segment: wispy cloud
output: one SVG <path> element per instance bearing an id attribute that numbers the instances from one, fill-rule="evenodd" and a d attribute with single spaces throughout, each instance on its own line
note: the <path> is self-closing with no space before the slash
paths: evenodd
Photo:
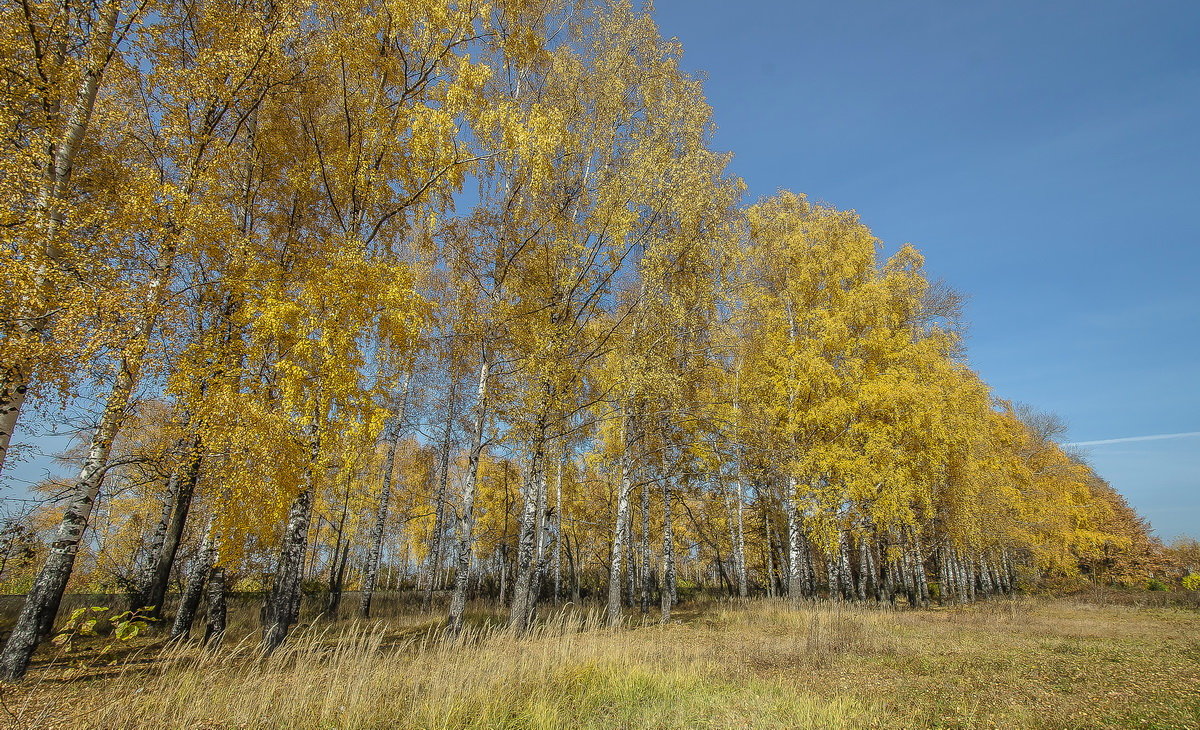
<path id="1" fill-rule="evenodd" d="M 1160 440 L 1193 437 L 1200 436 L 1200 431 L 1150 435 L 1127 437 L 1079 442 L 1074 442 L 1063 444 L 1065 446 L 1092 446 L 1123 443 L 1131 442 Z"/>

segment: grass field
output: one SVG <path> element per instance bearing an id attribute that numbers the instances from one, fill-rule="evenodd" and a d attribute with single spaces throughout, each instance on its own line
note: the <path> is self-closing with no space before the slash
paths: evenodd
<path id="1" fill-rule="evenodd" d="M 196 648 L 146 645 L 112 665 L 41 664 L 23 684 L 4 686 L 3 719 L 13 727 L 178 728 L 986 728 L 1200 728 L 1200 611 L 1186 607 L 1118 605 L 1092 598 L 1001 598 L 964 608 L 899 611 L 825 603 L 793 607 L 780 602 L 715 603 L 691 606 L 677 623 L 607 630 L 585 612 L 565 613 L 548 618 L 533 634 L 520 638 L 482 627 L 448 642 L 420 615 L 373 625 L 350 622 L 306 629 L 269 660 L 256 656 L 250 635 L 212 654 Z"/>

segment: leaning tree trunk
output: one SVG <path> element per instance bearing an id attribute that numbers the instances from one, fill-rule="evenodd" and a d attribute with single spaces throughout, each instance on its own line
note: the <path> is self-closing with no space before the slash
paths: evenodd
<path id="1" fill-rule="evenodd" d="M 270 653 L 286 639 L 291 626 L 298 620 L 301 595 L 301 583 L 304 565 L 315 484 L 319 443 L 316 423 L 308 428 L 311 441 L 310 461 L 306 474 L 304 488 L 294 499 L 289 509 L 288 519 L 281 544 L 276 573 L 264 605 L 262 615 L 264 630 L 263 648 Z"/>
<path id="2" fill-rule="evenodd" d="M 170 633 L 170 638 L 175 639 L 188 636 L 203 596 L 205 586 L 216 560 L 216 550 L 213 532 L 213 521 L 210 519 L 203 541 L 182 595 Z"/>
<path id="3" fill-rule="evenodd" d="M 120 360 L 115 383 L 90 444 L 87 454 L 59 525 L 49 553 L 26 598 L 0 657 L 0 678 L 17 679 L 23 676 L 38 642 L 50 633 L 61 600 L 72 572 L 77 551 L 99 495 L 101 484 L 107 468 L 111 445 L 125 416 L 133 390 L 137 383 L 146 345 L 146 338 L 155 318 L 151 312 L 142 322 L 131 349 Z M 162 290 L 154 286 L 155 302 Z"/>
<path id="4" fill-rule="evenodd" d="M 476 398 L 475 418 L 473 423 L 471 447 L 468 456 L 467 482 L 465 487 L 458 529 L 457 562 L 454 586 L 447 619 L 448 631 L 457 633 L 462 629 L 471 559 L 474 548 L 474 504 L 478 486 L 479 466 L 483 448 L 483 439 L 487 424 L 487 401 L 491 362 L 490 353 L 485 342 L 482 348 Z M 559 494 L 561 499 L 561 476 L 560 472 Z"/>
<path id="5" fill-rule="evenodd" d="M 153 560 L 153 570 L 148 577 L 145 589 L 140 593 L 140 606 L 152 606 L 151 616 L 160 617 L 179 545 L 182 539 L 194 492 L 199 478 L 202 455 L 200 437 L 196 435 L 192 437 L 187 447 L 184 464 L 171 475 L 172 487 L 169 491 L 172 496 L 171 513 L 162 542 Z"/>
<path id="6" fill-rule="evenodd" d="M 63 126 L 62 137 L 51 149 L 51 158 L 44 166 L 44 178 L 38 197 L 36 209 L 43 212 L 42 252 L 49 264 L 37 272 L 35 287 L 39 296 L 48 288 L 51 276 L 46 267 L 58 263 L 65 253 L 58 243 L 59 232 L 65 222 L 66 215 L 62 201 L 68 194 L 75 162 L 89 128 L 101 79 L 113 55 L 116 28 L 121 6 L 120 2 L 109 2 L 102 6 L 89 38 L 79 85 Z M 13 435 L 26 399 L 35 364 L 31 362 L 19 362 L 0 372 L 0 474 L 3 469 Z M 46 305 L 35 301 L 16 314 L 24 337 L 38 337 L 48 325 L 51 314 Z M 0 673 L 17 677 L 24 673 L 24 663 L 19 658 L 26 649 L 16 646 L 11 660 L 0 659 Z M 22 647 L 28 639 L 20 639 Z"/>
<path id="7" fill-rule="evenodd" d="M 78 478 L 73 488 L 48 556 L 37 576 L 0 656 L 0 678 L 15 679 L 23 676 L 38 642 L 50 632 L 74 565 L 77 550 L 94 508 L 106 470 L 112 443 L 127 414 L 134 389 L 138 385 L 148 346 L 171 279 L 178 243 L 175 233 L 171 231 L 162 243 L 146 293 L 140 319 L 117 363 L 114 383 L 91 441 Z M 113 1 L 101 15 L 101 23 L 106 27 L 115 24 L 120 5 Z M 111 43 L 112 30 L 98 29 L 100 33 L 107 32 Z M 2 386 L 7 391 L 11 384 Z"/>
<path id="8" fill-rule="evenodd" d="M 178 481 L 173 473 L 168 482 L 167 491 L 164 497 L 160 516 L 149 536 L 147 544 L 139 554 L 136 571 L 137 581 L 132 585 L 129 595 L 129 610 L 137 610 L 147 606 L 144 601 L 146 591 L 153 578 L 158 556 L 161 551 L 174 507 L 176 491 L 178 487 Z"/>

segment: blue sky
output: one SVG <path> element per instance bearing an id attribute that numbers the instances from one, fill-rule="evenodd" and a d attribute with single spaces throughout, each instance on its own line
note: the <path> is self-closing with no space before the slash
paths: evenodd
<path id="1" fill-rule="evenodd" d="M 930 272 L 970 296 L 970 360 L 1000 396 L 1059 413 L 1070 425 L 1067 441 L 1084 442 L 1150 435 L 1200 432 L 1200 29 L 1200 1 L 1180 0 L 1061 2 L 892 2 L 861 0 L 825 3 L 772 0 L 657 0 L 654 11 L 664 35 L 678 37 L 685 49 L 684 66 L 707 75 L 706 92 L 719 127 L 714 146 L 734 152 L 733 171 L 746 179 L 751 200 L 784 187 L 859 213 L 891 250 L 909 241 L 926 253 Z M 1200 534 L 1200 434 L 1172 438 L 1100 444 L 1079 447 L 1165 538 Z"/>
<path id="2" fill-rule="evenodd" d="M 1091 461 L 1167 539 L 1185 533 L 1200 538 L 1200 234 L 1200 4 L 1194 0 L 1055 2 L 892 2 L 861 0 L 825 3 L 772 0 L 658 0 L 655 11 L 663 33 L 684 43 L 686 68 L 707 74 L 706 92 L 719 128 L 714 145 L 734 152 L 733 170 L 747 180 L 750 200 L 786 187 L 859 213 L 892 250 L 909 241 L 927 253 L 929 271 L 970 296 L 970 360 L 999 395 L 1058 413 L 1070 424 L 1069 441 L 1084 442 L 1186 432 L 1191 436 L 1082 446 Z M 30 457 L 5 473 L 6 496 L 15 496 L 44 474 L 47 460 Z M 63 442 L 44 438 L 41 447 L 50 452 Z"/>

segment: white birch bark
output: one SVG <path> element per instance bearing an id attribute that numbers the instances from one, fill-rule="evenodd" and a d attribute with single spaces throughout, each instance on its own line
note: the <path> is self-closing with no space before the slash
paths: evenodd
<path id="1" fill-rule="evenodd" d="M 787 532 L 786 548 L 787 552 L 787 575 L 786 586 L 789 599 L 798 600 L 801 594 L 801 529 L 799 511 L 795 496 L 798 480 L 794 477 L 789 477 L 783 500 Z"/>
<path id="2" fill-rule="evenodd" d="M 650 567 L 651 556 L 650 543 L 650 482 L 643 478 L 641 486 L 641 501 L 640 505 L 641 515 L 639 551 L 639 607 L 641 614 L 649 613 L 651 572 Z"/>
<path id="3" fill-rule="evenodd" d="M 733 550 L 737 576 L 739 597 L 744 598 L 748 597 L 748 576 L 745 541 L 744 514 L 745 509 L 744 482 L 739 475 L 735 485 L 735 509 L 734 522 L 735 530 Z"/>
<path id="4" fill-rule="evenodd" d="M 219 646 L 225 633 L 227 619 L 226 584 L 226 578 L 224 568 L 217 566 L 212 569 L 209 576 L 207 597 L 208 601 L 208 610 L 203 645 L 210 647 Z"/>
<path id="5" fill-rule="evenodd" d="M 115 32 L 122 4 L 111 0 L 101 7 L 89 39 L 79 85 L 65 122 L 61 138 L 54 148 L 45 170 L 44 183 L 38 197 L 37 206 L 44 216 L 42 248 L 49 265 L 56 265 L 63 255 L 58 243 L 59 231 L 65 221 L 63 202 L 67 195 L 75 163 L 89 128 L 102 77 L 114 52 Z M 0 374 L 0 474 L 3 469 L 13 435 L 26 399 L 35 363 L 15 364 Z M 18 313 L 23 335 L 35 336 L 47 326 L 50 314 L 42 302 L 33 301 Z M 39 293 L 49 285 L 50 272 L 45 269 L 38 272 L 34 289 Z"/>
<path id="6" fill-rule="evenodd" d="M 194 621 L 207 582 L 216 560 L 216 539 L 213 532 L 214 520 L 210 517 L 196 560 L 188 577 L 170 633 L 170 638 L 175 639 L 187 637 Z"/>
<path id="7" fill-rule="evenodd" d="M 490 351 L 486 342 L 482 346 L 476 392 L 475 414 L 468 457 L 467 479 L 464 489 L 462 508 L 457 532 L 458 538 L 456 557 L 457 562 L 454 586 L 447 619 L 448 630 L 455 634 L 461 630 L 465 611 L 467 590 L 470 573 L 471 558 L 474 548 L 474 506 L 478 485 L 479 465 L 484 443 L 484 433 L 486 429 L 488 416 L 488 391 L 491 363 Z"/>
<path id="8" fill-rule="evenodd" d="M 545 437 L 547 425 L 544 414 L 540 419 L 534 438 L 528 479 L 522 492 L 523 502 L 519 525 L 515 576 L 513 581 L 510 611 L 510 627 L 517 632 L 522 632 L 526 630 L 531 612 L 532 597 L 530 593 L 533 576 L 538 501 L 545 479 Z"/>
<path id="9" fill-rule="evenodd" d="M 88 450 L 45 562 L 27 595 L 20 614 L 0 656 L 0 677 L 16 679 L 23 675 L 37 643 L 49 633 L 72 571 L 77 551 L 98 499 L 103 478 L 107 470 L 111 446 L 128 413 L 131 397 L 138 383 L 150 334 L 154 327 L 174 258 L 174 247 L 169 245 L 162 253 L 157 275 L 148 288 L 145 313 L 117 365 L 114 384 L 90 442 Z"/>
<path id="10" fill-rule="evenodd" d="M 672 479 L 666 476 L 663 480 L 663 543 L 662 558 L 663 564 L 662 573 L 661 606 L 661 622 L 665 624 L 670 621 L 672 609 L 676 600 L 676 568 L 672 510 Z"/>
<path id="11" fill-rule="evenodd" d="M 155 617 L 162 616 L 162 608 L 168 588 L 170 576 L 184 531 L 192 500 L 199 476 L 202 457 L 200 437 L 196 434 L 185 444 L 184 463 L 172 473 L 170 479 L 172 500 L 170 514 L 162 540 L 153 556 L 152 568 L 140 597 L 140 607 L 148 606 L 153 607 L 150 613 Z"/>
<path id="12" fill-rule="evenodd" d="M 437 578 L 443 559 L 442 548 L 444 541 L 446 526 L 446 500 L 449 477 L 450 454 L 452 446 L 454 411 L 454 403 L 457 393 L 458 377 L 452 373 L 450 383 L 447 402 L 446 417 L 443 433 L 438 481 L 435 496 L 435 525 L 430 537 L 430 543 L 425 581 L 426 591 L 423 600 L 423 610 L 429 611 L 431 605 L 433 592 L 437 586 Z"/>
<path id="13" fill-rule="evenodd" d="M 560 602 L 562 594 L 561 580 L 562 576 L 562 546 L 563 538 L 562 525 L 563 515 L 562 490 L 565 465 L 567 460 L 568 442 L 564 439 L 556 481 L 555 512 L 554 516 L 555 522 L 555 534 L 553 552 L 553 595 L 555 606 Z"/>
<path id="14" fill-rule="evenodd" d="M 630 439 L 630 417 L 627 411 L 623 416 L 623 446 L 619 459 L 619 477 L 613 541 L 611 553 L 607 599 L 607 619 L 610 626 L 618 626 L 622 617 L 621 607 L 623 570 L 624 544 L 629 518 L 629 502 L 631 487 L 631 470 L 629 449 Z"/>
<path id="15" fill-rule="evenodd" d="M 286 638 L 292 625 L 298 620 L 301 598 L 301 582 L 303 577 L 314 494 L 317 479 L 318 457 L 320 446 L 318 425 L 314 421 L 307 429 L 310 442 L 310 454 L 303 487 L 291 504 L 282 540 L 274 578 L 263 608 L 262 617 L 264 631 L 263 646 L 266 652 L 274 651 Z"/>

